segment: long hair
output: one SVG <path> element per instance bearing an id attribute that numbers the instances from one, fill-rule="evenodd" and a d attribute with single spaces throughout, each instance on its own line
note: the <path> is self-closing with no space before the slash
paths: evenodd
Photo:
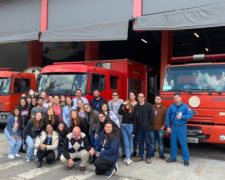
<path id="1" fill-rule="evenodd" d="M 75 126 L 73 127 L 78 126 L 80 127 L 80 122 L 79 115 L 77 110 L 72 110 L 70 114 L 70 118 L 72 126 Z M 72 117 L 72 112 L 76 112 L 77 116 L 74 120 Z"/>
<path id="2" fill-rule="evenodd" d="M 116 128 L 117 125 L 110 120 L 107 120 L 104 124 L 104 129 L 107 124 L 111 124 L 112 126 L 112 132 L 107 134 L 105 131 L 105 129 L 103 135 L 102 134 L 102 139 L 105 139 L 106 136 L 106 141 L 110 141 L 109 142 L 114 138 L 119 138 L 120 136 L 120 132 L 118 128 Z"/>
<path id="3" fill-rule="evenodd" d="M 83 105 L 82 108 L 84 106 L 83 101 L 82 99 L 78 99 L 77 102 L 77 111 L 79 112 L 81 108 L 79 107 L 78 106 L 78 101 L 81 101 Z"/>
<path id="4" fill-rule="evenodd" d="M 25 108 L 28 108 L 28 104 L 25 97 L 21 97 L 19 100 L 18 107 L 21 111 L 22 108 L 21 104 L 21 100 L 24 100 L 25 102 Z"/>
<path id="5" fill-rule="evenodd" d="M 109 107 L 107 103 L 103 103 L 101 107 L 101 112 L 104 112 L 105 115 L 109 116 L 109 111 L 110 111 Z M 105 104 L 107 108 L 107 114 L 105 114 L 105 113 L 102 109 L 102 108 Z"/>
<path id="6" fill-rule="evenodd" d="M 54 125 L 55 121 L 55 116 L 56 116 L 54 111 L 52 107 L 53 106 L 50 106 L 47 111 L 48 112 L 50 110 L 52 110 L 53 114 L 50 116 L 51 124 Z M 48 123 L 49 118 L 49 114 L 47 120 Z"/>
<path id="7" fill-rule="evenodd" d="M 133 107 L 130 100 L 128 99 L 127 99 L 123 102 L 126 103 L 126 101 L 129 105 L 129 109 L 126 109 L 125 105 L 124 107 L 125 111 L 129 111 L 127 112 L 132 113 L 133 111 Z"/>
<path id="8" fill-rule="evenodd" d="M 43 114 L 41 112 L 37 112 L 33 118 L 32 117 L 33 124 L 35 127 L 39 127 L 39 128 L 43 127 L 44 123 L 43 122 Z M 36 120 L 36 117 L 37 113 L 40 113 L 42 116 L 41 120 L 39 121 Z"/>
<path id="9" fill-rule="evenodd" d="M 16 107 L 16 108 L 13 109 L 12 114 L 15 118 L 15 114 L 14 111 L 17 110 L 19 111 L 18 120 L 18 125 L 19 123 L 18 129 L 22 129 L 22 124 L 21 111 L 20 109 Z"/>

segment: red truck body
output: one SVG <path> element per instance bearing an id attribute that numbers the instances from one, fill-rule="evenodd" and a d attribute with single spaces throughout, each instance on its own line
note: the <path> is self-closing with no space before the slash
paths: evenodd
<path id="1" fill-rule="evenodd" d="M 173 96 L 175 92 L 179 92 L 182 96 L 182 101 L 188 105 L 193 112 L 193 118 L 188 121 L 188 141 L 192 143 L 197 143 L 201 142 L 219 144 L 225 144 L 225 63 L 195 63 L 191 64 L 173 65 L 168 65 L 165 70 L 164 77 L 162 81 L 162 85 L 161 94 L 163 98 L 163 102 L 167 107 L 173 103 Z"/>
<path id="2" fill-rule="evenodd" d="M 54 63 L 43 68 L 41 72 L 41 77 L 39 85 L 39 91 L 45 90 L 48 95 L 56 95 L 75 96 L 75 90 L 78 88 L 82 89 L 84 95 L 90 100 L 93 98 L 92 93 L 94 89 L 99 89 L 103 97 L 108 100 L 112 99 L 112 92 L 117 91 L 122 99 L 128 98 L 128 94 L 130 90 L 134 90 L 138 92 L 143 92 L 146 96 L 147 92 L 147 70 L 146 66 L 140 63 L 131 60 L 125 59 L 120 59 L 116 60 L 103 60 L 93 61 L 71 62 Z"/>
<path id="3" fill-rule="evenodd" d="M 2 70 L 4 71 L 0 71 L 0 123 L 6 123 L 6 120 L 8 116 L 18 104 L 19 100 L 19 99 L 24 92 L 26 94 L 29 90 L 30 89 L 36 90 L 36 80 L 34 74 L 30 73 L 25 73 L 9 71 Z"/>

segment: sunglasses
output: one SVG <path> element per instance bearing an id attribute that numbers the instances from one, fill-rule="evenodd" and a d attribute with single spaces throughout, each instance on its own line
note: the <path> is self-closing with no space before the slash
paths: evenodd
<path id="1" fill-rule="evenodd" d="M 117 94 L 113 94 L 112 96 L 119 96 Z"/>

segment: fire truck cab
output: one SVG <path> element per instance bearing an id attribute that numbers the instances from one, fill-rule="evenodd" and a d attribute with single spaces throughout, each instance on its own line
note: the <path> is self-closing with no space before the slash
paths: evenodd
<path id="1" fill-rule="evenodd" d="M 108 100 L 112 98 L 112 92 L 117 91 L 122 99 L 128 98 L 128 90 L 134 90 L 138 92 L 144 92 L 146 95 L 147 70 L 146 66 L 131 60 L 123 59 L 117 60 L 105 60 L 93 61 L 71 62 L 54 63 L 43 68 L 41 72 L 41 77 L 38 90 L 41 91 L 45 90 L 48 95 L 56 95 L 75 96 L 75 90 L 79 88 L 83 91 L 83 95 L 87 97 L 89 100 L 93 98 L 92 94 L 93 90 L 97 89 L 101 92 L 101 96 Z"/>
<path id="2" fill-rule="evenodd" d="M 188 141 L 191 143 L 197 143 L 202 142 L 218 144 L 225 144 L 225 62 L 205 62 L 205 58 L 202 63 L 196 62 L 191 61 L 191 64 L 180 64 L 168 65 L 165 70 L 164 77 L 162 84 L 161 95 L 162 95 L 164 104 L 168 106 L 175 102 L 173 102 L 173 96 L 175 92 L 179 92 L 182 96 L 182 101 L 187 104 L 191 109 L 193 113 L 193 118 L 188 121 Z M 210 59 L 210 54 L 206 58 Z M 213 57 L 212 60 L 216 60 Z"/>
<path id="3" fill-rule="evenodd" d="M 7 118 L 9 115 L 18 104 L 19 99 L 23 93 L 27 93 L 30 89 L 36 90 L 36 80 L 34 74 L 30 73 L 28 73 L 14 72 L 7 69 L 0 69 L 0 123 L 6 123 Z"/>

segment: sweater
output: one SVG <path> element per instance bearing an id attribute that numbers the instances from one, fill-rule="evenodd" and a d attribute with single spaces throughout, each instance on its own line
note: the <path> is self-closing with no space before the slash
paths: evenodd
<path id="1" fill-rule="evenodd" d="M 63 155 L 68 161 L 70 158 L 70 153 L 73 153 L 81 151 L 85 149 L 85 150 L 89 151 L 91 149 L 91 145 L 90 147 L 87 136 L 83 133 L 81 131 L 81 135 L 79 139 L 77 140 L 73 137 L 73 133 L 69 133 L 66 138 L 64 142 L 63 151 Z"/>

